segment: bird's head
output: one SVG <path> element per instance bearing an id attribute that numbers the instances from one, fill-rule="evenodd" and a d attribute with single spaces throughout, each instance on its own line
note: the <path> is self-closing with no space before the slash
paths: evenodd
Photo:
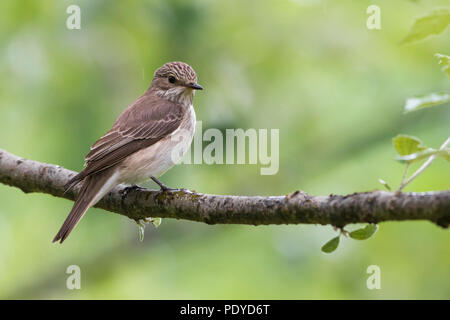
<path id="1" fill-rule="evenodd" d="M 156 70 L 151 84 L 150 89 L 160 96 L 172 101 L 174 101 L 186 104 L 192 104 L 193 97 L 196 90 L 203 90 L 203 87 L 198 84 L 196 74 L 192 67 L 183 62 L 169 62 Z"/>

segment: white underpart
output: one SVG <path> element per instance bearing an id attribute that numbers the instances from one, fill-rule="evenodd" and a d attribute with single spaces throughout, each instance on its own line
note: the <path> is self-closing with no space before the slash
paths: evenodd
<path id="1" fill-rule="evenodd" d="M 150 178 L 151 176 L 158 177 L 175 165 L 174 149 L 182 156 L 189 149 L 194 133 L 196 118 L 194 108 L 190 105 L 188 115 L 178 129 L 168 136 L 147 148 L 141 150 L 126 158 L 119 168 L 120 175 L 119 179 L 120 183 L 128 183 L 133 184 L 141 182 Z"/>
<path id="2" fill-rule="evenodd" d="M 192 88 L 190 88 L 182 86 L 176 86 L 176 87 L 160 92 L 159 95 L 171 101 L 173 101 L 181 103 L 188 106 L 188 105 L 192 105 L 193 99 L 195 92 Z"/>

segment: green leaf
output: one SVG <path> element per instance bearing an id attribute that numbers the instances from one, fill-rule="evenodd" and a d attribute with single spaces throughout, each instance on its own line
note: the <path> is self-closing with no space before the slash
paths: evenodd
<path id="1" fill-rule="evenodd" d="M 380 178 L 378 179 L 380 183 L 384 186 L 385 186 L 386 189 L 390 191 L 391 191 L 391 189 L 387 182 Z"/>
<path id="2" fill-rule="evenodd" d="M 364 228 L 358 229 L 349 233 L 349 236 L 354 239 L 359 240 L 365 240 L 371 237 L 378 229 L 378 225 L 374 224 L 369 224 Z"/>
<path id="3" fill-rule="evenodd" d="M 326 253 L 330 253 L 336 250 L 339 244 L 340 240 L 340 236 L 337 236 L 326 243 L 322 246 L 321 250 Z"/>
<path id="4" fill-rule="evenodd" d="M 445 8 L 435 10 L 426 16 L 416 19 L 407 36 L 403 39 L 401 43 L 409 43 L 421 40 L 431 35 L 437 35 L 444 31 L 450 22 L 450 9 Z"/>
<path id="5" fill-rule="evenodd" d="M 400 156 L 408 155 L 411 154 L 419 152 L 427 149 L 424 145 L 423 147 L 421 140 L 415 137 L 406 135 L 397 135 L 393 140 L 393 144 L 395 149 Z"/>
<path id="6" fill-rule="evenodd" d="M 450 149 L 446 148 L 448 149 L 444 149 L 445 152 L 441 154 L 440 152 L 439 156 L 445 159 L 450 162 Z"/>
<path id="7" fill-rule="evenodd" d="M 437 150 L 435 149 L 429 148 L 427 150 L 407 155 L 402 156 L 398 156 L 397 155 L 396 160 L 403 162 L 412 163 L 429 157 L 433 155 L 439 156 L 442 157 L 448 161 L 450 161 L 450 149 Z"/>
<path id="8" fill-rule="evenodd" d="M 439 65 L 441 65 L 441 68 L 442 72 L 446 73 L 449 78 L 450 78 L 450 56 L 445 55 L 438 53 L 436 53 L 435 56 L 437 57 L 439 61 Z"/>
<path id="9" fill-rule="evenodd" d="M 145 233 L 145 226 L 144 224 L 140 224 L 138 223 L 139 239 L 140 242 L 143 242 Z"/>
<path id="10" fill-rule="evenodd" d="M 418 110 L 424 108 L 442 104 L 446 103 L 450 101 L 450 94 L 446 93 L 432 93 L 425 95 L 412 97 L 407 99 L 405 104 L 404 111 L 405 113 Z"/>
<path id="11" fill-rule="evenodd" d="M 162 218 L 153 218 L 151 221 L 153 225 L 155 228 L 159 227 L 162 221 Z"/>

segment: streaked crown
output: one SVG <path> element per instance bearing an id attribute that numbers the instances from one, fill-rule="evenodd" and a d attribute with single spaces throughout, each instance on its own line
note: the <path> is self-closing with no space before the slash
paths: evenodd
<path id="1" fill-rule="evenodd" d="M 183 62 L 170 62 L 165 64 L 156 70 L 154 76 L 157 77 L 166 77 L 173 76 L 177 79 L 179 79 L 185 82 L 189 82 L 196 83 L 197 81 L 197 76 L 195 72 L 192 67 L 187 64 Z"/>

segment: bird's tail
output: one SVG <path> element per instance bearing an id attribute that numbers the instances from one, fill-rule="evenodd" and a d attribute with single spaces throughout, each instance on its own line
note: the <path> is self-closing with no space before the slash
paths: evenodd
<path id="1" fill-rule="evenodd" d="M 68 236 L 89 208 L 94 205 L 107 193 L 117 185 L 117 174 L 106 169 L 106 171 L 96 174 L 84 178 L 82 186 L 73 206 L 68 216 L 57 234 L 54 238 L 52 242 L 60 241 L 61 244 Z"/>

